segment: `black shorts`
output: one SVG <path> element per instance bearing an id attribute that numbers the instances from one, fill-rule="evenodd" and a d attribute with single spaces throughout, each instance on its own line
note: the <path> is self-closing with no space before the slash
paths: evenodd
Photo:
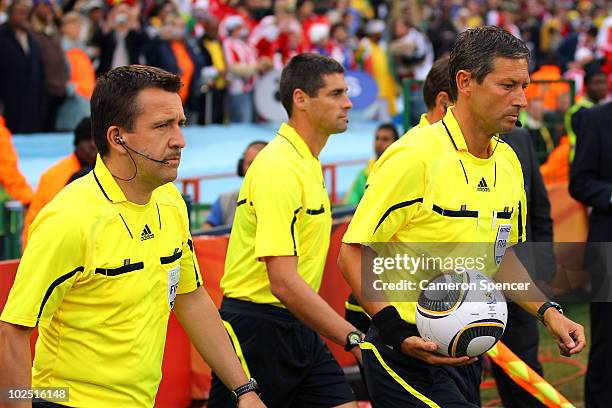
<path id="1" fill-rule="evenodd" d="M 369 394 L 374 408 L 420 407 L 465 408 L 473 408 L 480 407 L 480 394 L 479 390 L 481 375 L 481 366 L 480 361 L 473 364 L 458 367 L 434 366 L 427 364 L 422 361 L 392 350 L 381 341 L 377 328 L 372 325 L 362 346 L 364 371 Z"/>
<path id="2" fill-rule="evenodd" d="M 285 309 L 233 299 L 224 298 L 220 312 L 238 355 L 248 370 L 247 374 L 256 379 L 260 387 L 262 400 L 268 408 L 311 407 L 331 408 L 355 400 L 353 392 L 345 378 L 344 373 L 319 335 L 299 321 Z M 208 408 L 236 407 L 229 391 L 213 373 L 212 387 L 208 404 Z"/>

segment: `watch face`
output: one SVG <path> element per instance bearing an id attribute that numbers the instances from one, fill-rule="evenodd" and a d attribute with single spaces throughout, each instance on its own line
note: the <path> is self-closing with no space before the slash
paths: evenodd
<path id="1" fill-rule="evenodd" d="M 361 341 L 361 337 L 359 334 L 355 333 L 351 333 L 349 336 L 349 340 L 350 344 L 354 345 L 359 343 Z"/>

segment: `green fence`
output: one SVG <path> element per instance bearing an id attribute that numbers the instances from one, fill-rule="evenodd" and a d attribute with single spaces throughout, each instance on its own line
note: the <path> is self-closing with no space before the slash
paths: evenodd
<path id="1" fill-rule="evenodd" d="M 21 236 L 23 228 L 24 212 L 24 206 L 18 201 L 9 200 L 0 202 L 0 259 L 12 259 L 21 257 Z"/>

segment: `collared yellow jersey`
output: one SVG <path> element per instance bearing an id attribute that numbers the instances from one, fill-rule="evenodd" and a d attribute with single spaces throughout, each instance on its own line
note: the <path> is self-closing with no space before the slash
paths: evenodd
<path id="1" fill-rule="evenodd" d="M 513 150 L 497 137 L 492 138 L 489 145 L 489 158 L 481 159 L 468 152 L 465 139 L 450 108 L 442 121 L 414 130 L 408 138 L 402 138 L 387 149 L 377 162 L 368 180 L 368 187 L 343 238 L 343 242 L 381 248 L 375 243 L 415 243 L 414 248 L 420 243 L 432 251 L 436 243 L 441 243 L 440 248 L 450 248 L 446 243 L 466 243 L 460 248 L 472 248 L 486 257 L 484 274 L 494 275 L 506 247 L 525 240 L 526 205 L 521 166 Z M 415 302 L 392 302 L 406 321 L 414 323 Z M 475 246 L 468 243 L 482 243 Z"/>
<path id="2" fill-rule="evenodd" d="M 319 290 L 327 255 L 331 230 L 331 211 L 329 198 L 325 186 L 320 162 L 311 152 L 304 141 L 290 125 L 283 124 L 278 131 L 277 136 L 259 153 L 246 174 L 239 196 L 226 259 L 225 273 L 221 281 L 221 287 L 226 297 L 283 307 L 282 303 L 271 293 L 265 257 L 282 256 L 298 256 L 298 273 L 315 292 Z"/>
<path id="3" fill-rule="evenodd" d="M 107 407 L 152 406 L 161 378 L 161 369 L 168 319 L 177 294 L 194 291 L 203 282 L 193 252 L 185 203 L 175 186 L 170 183 L 155 189 L 148 204 L 138 205 L 128 201 L 99 156 L 94 170 L 66 187 L 40 212 L 30 228 L 28 245 L 19 266 L 15 281 L 0 319 L 6 322 L 29 327 L 39 326 L 32 380 L 33 387 L 68 387 L 70 400 L 64 404 L 68 406 Z"/>

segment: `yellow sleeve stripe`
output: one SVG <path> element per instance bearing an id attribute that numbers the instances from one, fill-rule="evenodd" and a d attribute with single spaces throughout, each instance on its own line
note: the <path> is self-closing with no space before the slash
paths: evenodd
<path id="1" fill-rule="evenodd" d="M 242 351 L 240 344 L 233 328 L 229 322 L 223 320 L 223 323 L 233 344 L 236 354 L 240 361 L 247 378 L 251 378 L 250 371 L 247 364 Z"/>
<path id="2" fill-rule="evenodd" d="M 434 408 L 440 408 L 440 406 L 428 398 L 412 387 L 402 378 L 394 371 L 391 369 L 383 359 L 376 347 L 372 343 L 366 342 L 359 343 L 362 350 L 369 350 L 373 352 L 381 365 L 397 383 L 401 385 L 408 392 L 421 401 L 429 407 Z"/>
<path id="3" fill-rule="evenodd" d="M 367 317 L 371 319 L 369 315 L 367 313 L 361 306 L 352 304 L 347 301 L 345 303 L 345 309 L 350 311 L 362 313 L 366 315 Z"/>

